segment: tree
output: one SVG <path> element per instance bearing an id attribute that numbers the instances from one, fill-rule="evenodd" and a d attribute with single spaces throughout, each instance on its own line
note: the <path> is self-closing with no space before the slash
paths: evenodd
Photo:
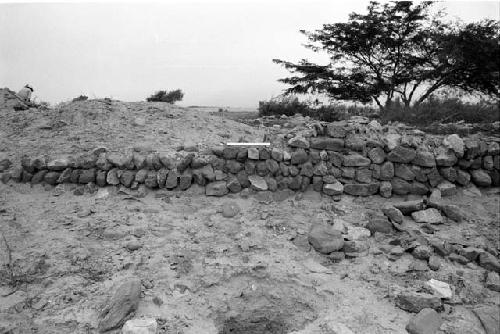
<path id="1" fill-rule="evenodd" d="M 311 42 L 305 46 L 315 52 L 327 52 L 330 58 L 330 63 L 325 65 L 314 64 L 304 59 L 297 63 L 276 59 L 272 61 L 283 66 L 296 75 L 278 80 L 291 86 L 284 93 L 289 94 L 323 93 L 332 99 L 356 101 L 365 103 L 374 102 L 382 109 L 397 98 L 401 99 L 407 107 L 420 104 L 434 92 L 443 87 L 452 87 L 464 89 L 469 92 L 478 92 L 498 95 L 499 64 L 493 56 L 499 52 L 498 22 L 488 21 L 463 26 L 459 24 L 454 25 L 443 23 L 441 19 L 442 13 L 431 17 L 429 10 L 432 2 L 395 2 L 382 4 L 370 2 L 367 14 L 350 13 L 347 23 L 324 24 L 322 29 L 311 32 L 301 31 Z M 480 52 L 480 56 L 474 59 L 474 52 Z M 480 64 L 487 60 L 487 68 Z"/>
<path id="2" fill-rule="evenodd" d="M 183 99 L 184 93 L 179 89 L 171 91 L 168 92 L 164 90 L 157 91 L 157 92 L 146 99 L 149 102 L 161 102 L 174 103 Z"/>
<path id="3" fill-rule="evenodd" d="M 480 22 L 463 25 L 458 24 L 454 27 L 451 27 L 450 33 L 439 36 L 439 44 L 441 48 L 441 54 L 448 58 L 446 62 L 448 66 L 447 72 L 450 73 L 450 85 L 470 93 L 479 92 L 498 98 L 500 97 L 500 56 L 499 37 L 500 25 L 498 21 L 488 20 L 484 20 Z"/>

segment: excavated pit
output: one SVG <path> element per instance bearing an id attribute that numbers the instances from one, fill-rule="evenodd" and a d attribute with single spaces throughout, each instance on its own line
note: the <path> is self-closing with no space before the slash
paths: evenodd
<path id="1" fill-rule="evenodd" d="M 239 295 L 226 300 L 226 311 L 220 311 L 218 318 L 219 330 L 218 334 L 284 334 L 299 330 L 305 327 L 307 323 L 313 321 L 317 318 L 318 300 L 318 296 L 310 289 L 296 284 L 280 282 L 271 283 L 271 282 L 258 281 L 255 285 L 251 285 L 255 289 L 248 289 Z M 240 277 L 237 281 L 242 282 Z"/>
<path id="2" fill-rule="evenodd" d="M 269 314 L 264 311 L 255 311 L 250 313 L 242 314 L 228 318 L 224 323 L 223 327 L 219 333 L 220 334 L 283 334 L 287 333 L 291 330 L 280 314 Z"/>

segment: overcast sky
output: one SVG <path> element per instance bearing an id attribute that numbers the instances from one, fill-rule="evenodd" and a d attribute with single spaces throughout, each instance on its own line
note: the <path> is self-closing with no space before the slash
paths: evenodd
<path id="1" fill-rule="evenodd" d="M 143 100 L 156 90 L 181 88 L 186 94 L 182 105 L 209 105 L 243 107 L 256 107 L 258 102 L 280 94 L 284 86 L 275 80 L 288 74 L 285 70 L 272 63 L 273 57 L 295 61 L 302 58 L 323 60 L 301 45 L 307 39 L 297 31 L 303 29 L 310 30 L 320 28 L 323 23 L 345 21 L 350 12 L 364 12 L 368 1 L 296 0 L 224 0 L 179 0 L 148 3 L 127 2 L 87 3 L 0 3 L 0 87 L 8 87 L 17 91 L 26 83 L 32 84 L 39 101 L 57 102 L 65 101 L 82 94 L 92 97 L 111 97 L 126 101 Z M 474 21 L 486 18 L 499 19 L 499 2 L 442 2 L 451 17 L 458 17 L 465 21 Z"/>

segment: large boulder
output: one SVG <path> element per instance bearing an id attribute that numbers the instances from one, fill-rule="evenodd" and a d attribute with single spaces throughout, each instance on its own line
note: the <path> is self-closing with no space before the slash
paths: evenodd
<path id="1" fill-rule="evenodd" d="M 387 198 L 391 197 L 392 195 L 392 184 L 388 181 L 383 181 L 380 183 L 380 187 L 379 192 L 382 197 Z"/>
<path id="2" fill-rule="evenodd" d="M 458 160 L 457 157 L 453 151 L 449 149 L 442 147 L 440 147 L 437 151 L 435 156 L 436 164 L 437 166 L 448 167 L 452 166 L 456 164 Z"/>
<path id="3" fill-rule="evenodd" d="M 180 175 L 179 176 L 179 189 L 182 190 L 186 190 L 191 187 L 191 186 L 193 179 L 193 174 L 190 170 L 186 170 Z"/>
<path id="4" fill-rule="evenodd" d="M 480 320 L 487 334 L 500 334 L 500 307 L 497 305 L 485 305 L 472 309 L 472 311 Z"/>
<path id="5" fill-rule="evenodd" d="M 370 165 L 371 164 L 371 160 L 365 157 L 358 154 L 348 154 L 350 155 L 345 155 L 343 161 L 343 165 L 349 167 L 365 167 Z"/>
<path id="6" fill-rule="evenodd" d="M 131 170 L 134 166 L 133 159 L 133 155 L 129 155 L 117 153 L 111 153 L 107 155 L 107 157 L 108 161 L 114 166 L 119 168 L 122 169 L 126 169 L 130 167 Z"/>
<path id="7" fill-rule="evenodd" d="M 244 166 L 242 163 L 238 162 L 235 160 L 227 160 L 224 167 L 224 171 L 227 172 L 231 173 L 236 174 L 241 170 L 245 167 Z"/>
<path id="8" fill-rule="evenodd" d="M 356 181 L 357 181 L 361 183 L 371 183 L 372 181 L 372 170 L 367 168 L 360 168 L 356 170 L 355 177 Z"/>
<path id="9" fill-rule="evenodd" d="M 342 122 L 343 123 L 331 123 L 327 124 L 326 129 L 326 134 L 331 137 L 338 138 L 342 138 L 346 137 L 347 131 L 346 127 L 347 128 L 346 124 Z"/>
<path id="10" fill-rule="evenodd" d="M 439 184 L 438 183 L 437 189 L 440 190 L 442 196 L 444 197 L 451 196 L 455 194 L 456 194 L 457 190 L 456 185 L 448 181 L 444 181 Z"/>
<path id="11" fill-rule="evenodd" d="M 344 188 L 343 184 L 338 181 L 335 181 L 337 182 L 323 184 L 323 193 L 327 195 L 332 196 L 340 195 L 343 193 L 344 189 Z"/>
<path id="12" fill-rule="evenodd" d="M 439 329 L 443 321 L 440 315 L 433 309 L 427 308 L 423 308 L 418 314 L 411 318 L 409 322 L 406 327 L 407 332 L 410 334 L 435 334 Z"/>
<path id="13" fill-rule="evenodd" d="M 258 175 L 249 175 L 248 178 L 249 181 L 252 189 L 259 191 L 264 191 L 268 190 L 268 186 L 265 179 L 262 177 Z"/>
<path id="14" fill-rule="evenodd" d="M 483 163 L 482 165 L 485 170 L 489 170 L 490 171 L 494 169 L 494 162 L 493 157 L 488 155 L 488 156 L 483 157 Z"/>
<path id="15" fill-rule="evenodd" d="M 114 185 L 118 185 L 120 184 L 120 180 L 118 174 L 118 169 L 114 168 L 107 173 L 106 182 L 107 184 Z"/>
<path id="16" fill-rule="evenodd" d="M 473 159 L 479 155 L 480 155 L 480 143 L 478 140 L 472 139 L 467 139 L 464 141 L 465 145 L 465 156 L 464 154 L 465 159 Z"/>
<path id="17" fill-rule="evenodd" d="M 457 169 L 452 167 L 445 167 L 439 169 L 439 172 L 444 179 L 451 182 L 455 182 L 458 176 Z"/>
<path id="18" fill-rule="evenodd" d="M 484 268 L 488 270 L 500 273 L 500 261 L 493 255 L 488 252 L 482 252 L 479 256 L 479 265 Z"/>
<path id="19" fill-rule="evenodd" d="M 291 163 L 295 165 L 300 164 L 302 164 L 308 161 L 309 159 L 309 157 L 307 153 L 304 149 L 300 148 L 299 149 L 291 153 Z"/>
<path id="20" fill-rule="evenodd" d="M 334 229 L 330 226 L 320 225 L 318 224 L 313 226 L 309 232 L 308 240 L 315 250 L 323 254 L 327 254 L 338 251 L 342 249 L 344 245 L 344 240 L 342 235 L 340 231 Z"/>
<path id="21" fill-rule="evenodd" d="M 412 212 L 411 215 L 414 220 L 418 223 L 440 224 L 444 222 L 442 217 L 440 211 L 434 208 L 429 208 L 424 210 Z"/>
<path id="22" fill-rule="evenodd" d="M 366 142 L 365 138 L 353 133 L 354 134 L 349 134 L 345 139 L 345 147 L 350 150 L 354 151 L 361 152 L 365 151 L 366 147 Z"/>
<path id="23" fill-rule="evenodd" d="M 372 148 L 368 153 L 368 157 L 372 160 L 371 161 L 376 164 L 380 164 L 384 162 L 386 158 L 386 154 L 383 149 L 379 147 L 374 147 L 376 148 Z"/>
<path id="24" fill-rule="evenodd" d="M 52 171 L 62 171 L 71 166 L 71 161 L 67 158 L 57 158 L 59 159 L 50 160 L 47 164 L 47 168 Z"/>
<path id="25" fill-rule="evenodd" d="M 385 180 L 387 181 L 391 180 L 394 177 L 395 171 L 393 162 L 387 161 L 381 165 L 380 168 L 380 173 L 379 177 L 381 180 Z"/>
<path id="26" fill-rule="evenodd" d="M 366 226 L 366 228 L 373 234 L 376 232 L 384 233 L 385 234 L 389 234 L 393 232 L 394 230 L 392 223 L 384 216 L 372 216 Z"/>
<path id="27" fill-rule="evenodd" d="M 468 185 L 470 182 L 471 177 L 469 173 L 460 169 L 457 171 L 457 175 L 456 182 L 461 185 L 464 186 Z"/>
<path id="28" fill-rule="evenodd" d="M 387 205 L 382 208 L 382 212 L 385 213 L 383 214 L 393 221 L 400 224 L 403 222 L 403 213 L 398 209 L 391 205 Z"/>
<path id="29" fill-rule="evenodd" d="M 342 139 L 337 138 L 321 137 L 315 137 L 310 139 L 310 147 L 314 149 L 336 151 L 342 150 L 344 147 L 344 140 Z"/>
<path id="30" fill-rule="evenodd" d="M 95 182 L 95 180 L 96 170 L 93 168 L 89 169 L 86 169 L 82 170 L 79 176 L 79 183 L 84 184 L 90 183 L 91 182 Z"/>
<path id="31" fill-rule="evenodd" d="M 242 186 L 237 177 L 230 175 L 228 178 L 227 183 L 227 187 L 231 193 L 236 193 L 242 190 Z M 243 171 L 242 171 L 243 173 L 245 172 Z"/>
<path id="32" fill-rule="evenodd" d="M 123 326 L 121 334 L 156 334 L 158 325 L 156 319 L 152 318 L 145 318 L 143 319 L 132 319 L 127 321 Z"/>
<path id="33" fill-rule="evenodd" d="M 398 295 L 395 300 L 397 306 L 402 309 L 406 311 L 414 313 L 418 313 L 424 309 L 429 308 L 436 310 L 440 310 L 442 307 L 441 297 L 425 293 L 409 292 L 403 292 Z"/>
<path id="34" fill-rule="evenodd" d="M 132 314 L 137 309 L 141 292 L 141 281 L 136 278 L 130 278 L 118 285 L 111 296 L 103 306 L 99 314 L 98 321 L 98 328 L 100 332 L 104 332 L 118 328 L 126 321 L 128 316 Z"/>
<path id="35" fill-rule="evenodd" d="M 416 155 L 412 162 L 415 166 L 416 165 L 423 167 L 432 167 L 436 166 L 436 161 L 433 153 L 432 153 L 428 151 L 422 151 L 420 150 L 416 152 Z"/>
<path id="36" fill-rule="evenodd" d="M 415 181 L 411 183 L 411 188 L 410 192 L 411 194 L 423 196 L 428 194 L 430 190 L 428 186 L 426 184 L 419 182 L 418 182 Z"/>
<path id="37" fill-rule="evenodd" d="M 454 151 L 454 152 L 458 157 L 462 157 L 464 155 L 465 149 L 464 141 L 456 134 L 452 134 L 444 138 L 443 143 L 444 146 Z"/>
<path id="38" fill-rule="evenodd" d="M 462 222 L 465 218 L 466 217 L 464 212 L 463 212 L 461 208 L 456 205 L 443 203 L 439 200 L 430 200 L 426 203 L 428 207 L 435 208 L 441 211 L 448 218 L 457 222 Z"/>
<path id="39" fill-rule="evenodd" d="M 170 170 L 167 176 L 165 183 L 165 187 L 168 189 L 173 189 L 177 187 L 179 179 L 179 175 L 178 171 L 174 169 L 175 170 Z"/>
<path id="40" fill-rule="evenodd" d="M 217 182 L 212 182 L 206 185 L 206 187 L 205 192 L 207 196 L 223 196 L 227 194 L 229 190 L 228 191 L 227 185 L 225 181 L 215 181 Z"/>
<path id="41" fill-rule="evenodd" d="M 487 153 L 492 156 L 495 156 L 500 154 L 500 144 L 497 142 L 490 142 L 487 147 Z"/>
<path id="42" fill-rule="evenodd" d="M 395 172 L 395 176 L 405 180 L 407 181 L 411 181 L 415 179 L 417 177 L 416 176 L 412 169 L 409 165 L 405 164 L 396 164 Z"/>
<path id="43" fill-rule="evenodd" d="M 158 181 L 157 172 L 153 170 L 150 170 L 148 173 L 144 182 L 145 186 L 151 189 L 157 188 L 158 186 Z"/>
<path id="44" fill-rule="evenodd" d="M 490 175 L 486 172 L 486 171 L 478 169 L 476 170 L 472 170 L 471 173 L 471 177 L 474 184 L 480 187 L 487 187 L 491 186 L 492 182 Z"/>
<path id="45" fill-rule="evenodd" d="M 344 185 L 344 192 L 347 194 L 357 196 L 367 196 L 374 195 L 378 192 L 380 184 L 376 182 L 372 183 L 362 184 L 357 184 L 353 183 Z"/>
<path id="46" fill-rule="evenodd" d="M 309 148 L 310 146 L 310 145 L 309 141 L 305 138 L 301 136 L 297 136 L 292 138 L 288 141 L 288 146 L 292 147 L 301 148 Z"/>
<path id="47" fill-rule="evenodd" d="M 392 205 L 403 213 L 403 215 L 409 215 L 413 212 L 423 210 L 425 206 L 423 200 L 414 200 L 412 201 L 408 201 L 392 203 Z"/>
<path id="48" fill-rule="evenodd" d="M 387 133 L 385 140 L 387 144 L 387 148 L 390 150 L 392 150 L 396 148 L 401 142 L 401 135 L 393 133 L 389 133 L 388 135 Z"/>
<path id="49" fill-rule="evenodd" d="M 396 177 L 391 180 L 392 187 L 392 191 L 394 194 L 401 195 L 405 195 L 411 193 L 413 189 L 412 184 L 398 177 Z"/>
<path id="50" fill-rule="evenodd" d="M 397 146 L 390 152 L 389 153 L 387 157 L 389 161 L 400 163 L 408 163 L 412 161 L 416 156 L 416 152 L 414 149 L 405 147 L 403 146 Z"/>

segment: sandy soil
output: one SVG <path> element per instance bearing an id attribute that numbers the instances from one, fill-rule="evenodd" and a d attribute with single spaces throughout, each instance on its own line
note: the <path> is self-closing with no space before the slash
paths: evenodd
<path id="1" fill-rule="evenodd" d="M 402 333 L 410 315 L 395 306 L 391 298 L 397 289 L 414 286 L 432 278 L 448 281 L 460 270 L 470 290 L 464 289 L 463 295 L 473 304 L 499 296 L 481 287 L 482 270 L 475 265 L 463 266 L 447 263 L 438 271 L 415 272 L 407 269 L 414 260 L 411 256 L 392 261 L 379 250 L 395 236 L 369 238 L 370 251 L 364 256 L 335 263 L 311 249 L 307 242 L 307 232 L 312 223 L 341 218 L 347 226 L 361 226 L 367 223 L 367 214 L 376 211 L 385 200 L 377 197 L 362 199 L 345 196 L 339 203 L 313 192 L 296 195 L 288 193 L 256 194 L 246 198 L 236 195 L 220 198 L 204 197 L 196 187 L 184 193 L 153 191 L 144 198 L 136 198 L 111 191 L 109 197 L 96 199 L 96 195 L 76 196 L 69 191 L 59 196 L 39 186 L 15 185 L 0 185 L 2 229 L 11 248 L 16 277 L 12 285 L 2 287 L 0 323 L 18 326 L 19 333 L 85 333 L 96 328 L 97 313 L 110 287 L 122 278 L 133 275 L 142 279 L 144 293 L 137 315 L 148 315 L 164 321 L 163 333 L 220 333 L 225 327 L 256 319 L 275 323 L 273 333 L 285 333 L 301 329 L 309 322 L 331 319 L 347 326 L 355 333 Z M 498 234 L 498 196 L 469 197 L 461 195 L 451 199 L 467 206 L 473 219 L 458 226 L 445 226 L 437 232 L 442 239 L 456 238 L 481 244 L 488 235 L 487 224 L 496 224 Z M 241 212 L 232 218 L 224 218 L 219 210 L 230 202 L 241 207 Z"/>
<path id="2" fill-rule="evenodd" d="M 202 108 L 183 108 L 164 103 L 151 103 L 141 102 L 127 103 L 102 99 L 61 104 L 54 109 L 46 110 L 33 109 L 18 111 L 11 109 L 0 109 L 0 152 L 7 152 L 14 161 L 24 154 L 31 155 L 35 154 L 64 155 L 89 151 L 97 147 L 105 147 L 112 152 L 137 150 L 144 151 L 170 152 L 181 146 L 198 145 L 200 150 L 231 141 L 263 141 L 266 130 L 256 128 L 216 115 L 212 115 Z"/>

